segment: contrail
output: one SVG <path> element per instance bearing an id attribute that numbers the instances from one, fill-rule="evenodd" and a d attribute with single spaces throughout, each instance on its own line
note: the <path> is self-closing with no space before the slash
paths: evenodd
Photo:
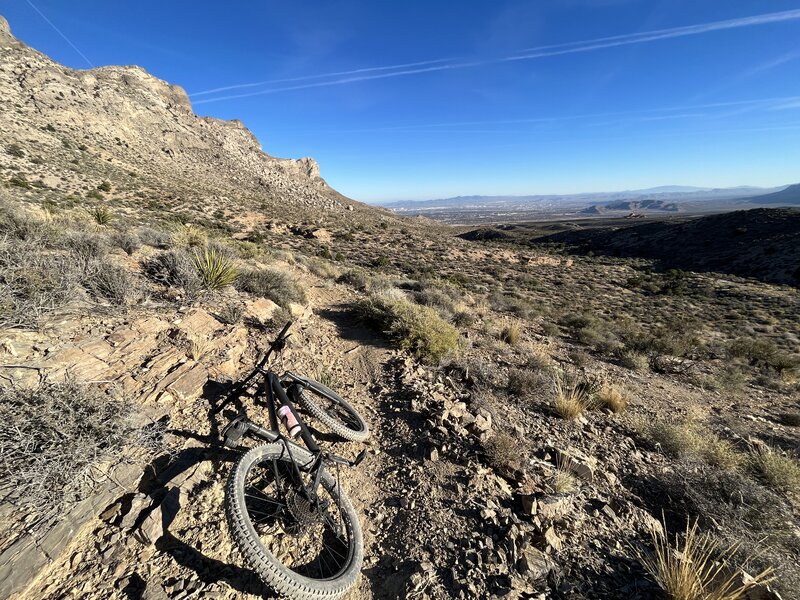
<path id="1" fill-rule="evenodd" d="M 31 0 L 26 0 L 33 10 L 39 14 L 45 22 L 63 38 L 85 61 L 92 68 L 96 67 L 61 30 L 57 27 L 35 6 Z"/>
<path id="2" fill-rule="evenodd" d="M 363 73 L 407 68 L 449 62 L 456 59 L 451 58 L 440 59 L 417 62 L 386 66 L 365 68 L 358 69 L 347 71 L 334 72 L 316 75 L 303 76 L 291 78 L 267 80 L 258 82 L 246 83 L 233 85 L 211 89 L 190 94 L 191 97 L 210 94 L 218 92 L 244 88 L 255 87 L 269 84 L 301 81 L 346 75 L 353 75 Z"/>
<path id="3" fill-rule="evenodd" d="M 800 19 L 800 9 L 786 11 L 696 25 L 607 37 L 588 41 L 526 49 L 522 54 L 501 59 L 503 61 L 522 60 L 575 53 L 620 46 L 701 34 L 710 32 Z"/>
<path id="4" fill-rule="evenodd" d="M 516 54 L 505 57 L 449 64 L 448 59 L 443 59 L 407 64 L 411 66 L 430 64 L 435 66 L 418 69 L 404 69 L 402 65 L 366 69 L 341 73 L 345 74 L 402 68 L 403 70 L 377 74 L 351 77 L 302 85 L 274 88 L 241 94 L 235 94 L 201 100 L 194 104 L 199 104 L 309 88 L 331 86 L 376 79 L 405 76 L 414 74 L 472 67 L 511 61 L 530 60 L 539 58 L 592 51 L 607 48 L 701 34 L 716 31 L 782 22 L 800 19 L 800 9 L 785 11 L 695 25 L 613 36 L 526 49 Z M 217 89 L 221 91 L 245 87 L 253 87 L 266 84 L 262 82 L 258 83 L 241 84 Z M 296 81 L 322 78 L 327 75 L 319 75 L 293 79 Z M 202 93 L 212 93 L 212 89 Z"/>

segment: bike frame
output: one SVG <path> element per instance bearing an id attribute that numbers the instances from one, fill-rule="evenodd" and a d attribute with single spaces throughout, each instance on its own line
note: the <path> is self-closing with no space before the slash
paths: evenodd
<path id="1" fill-rule="evenodd" d="M 302 390 L 302 384 L 300 378 L 288 372 L 281 378 L 270 368 L 266 366 L 273 352 L 279 352 L 285 347 L 288 329 L 292 326 L 291 320 L 286 325 L 253 370 L 230 391 L 226 400 L 218 407 L 217 411 L 244 392 L 250 382 L 259 375 L 263 377 L 255 396 L 265 401 L 269 414 L 270 430 L 251 422 L 244 412 L 232 420 L 225 428 L 222 435 L 226 446 L 237 447 L 244 436 L 251 435 L 271 443 L 276 442 L 281 443 L 292 460 L 296 472 L 297 480 L 302 486 L 309 500 L 316 503 L 318 499 L 317 493 L 323 466 L 325 461 L 352 466 L 357 466 L 366 454 L 362 451 L 355 460 L 351 461 L 320 449 L 289 396 L 297 397 Z M 281 431 L 277 410 L 278 405 L 288 406 L 297 420 L 300 427 L 300 436 L 313 459 L 304 466 L 304 470 L 313 474 L 312 484 L 307 486 L 303 483 L 300 468 L 294 459 L 292 447 L 302 449 L 286 437 Z M 292 380 L 292 384 L 287 390 L 282 379 Z"/>

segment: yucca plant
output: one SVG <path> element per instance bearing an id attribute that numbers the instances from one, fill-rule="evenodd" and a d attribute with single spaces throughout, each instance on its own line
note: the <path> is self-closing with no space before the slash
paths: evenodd
<path id="1" fill-rule="evenodd" d="M 708 535 L 699 532 L 697 521 L 692 524 L 687 520 L 686 530 L 682 540 L 677 534 L 672 546 L 664 528 L 652 528 L 651 532 L 654 549 L 651 553 L 637 548 L 637 556 L 645 569 L 658 584 L 670 600 L 741 600 L 754 587 L 765 584 L 773 579 L 771 567 L 752 577 L 745 577 L 733 560 L 739 546 L 722 547 L 718 541 Z"/>
<path id="2" fill-rule="evenodd" d="M 113 214 L 105 205 L 98 205 L 87 210 L 88 212 L 97 225 L 101 225 L 101 226 L 109 224 L 114 218 Z"/>
<path id="3" fill-rule="evenodd" d="M 213 247 L 206 246 L 202 252 L 194 250 L 194 263 L 198 273 L 205 287 L 211 290 L 218 290 L 234 283 L 239 274 L 238 268 L 230 259 Z"/>

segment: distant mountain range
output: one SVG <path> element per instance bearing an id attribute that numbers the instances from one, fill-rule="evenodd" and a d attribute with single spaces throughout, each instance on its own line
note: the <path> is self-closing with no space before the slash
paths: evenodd
<path id="1" fill-rule="evenodd" d="M 460 196 L 440 199 L 397 201 L 382 204 L 387 208 L 400 212 L 473 211 L 531 211 L 535 212 L 572 211 L 589 215 L 618 211 L 637 212 L 656 211 L 660 212 L 701 211 L 712 209 L 722 210 L 740 208 L 742 204 L 765 205 L 800 205 L 800 184 L 773 188 L 745 186 L 726 188 L 713 188 L 673 185 L 626 191 L 554 195 L 496 196 Z"/>

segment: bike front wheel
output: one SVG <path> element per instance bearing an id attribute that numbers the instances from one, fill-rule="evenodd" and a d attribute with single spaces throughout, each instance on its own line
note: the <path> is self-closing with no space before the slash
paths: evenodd
<path id="1" fill-rule="evenodd" d="M 312 486 L 314 472 L 303 472 L 303 466 L 311 463 L 311 454 L 293 445 L 291 458 L 284 443 L 272 443 L 252 448 L 236 462 L 229 478 L 225 495 L 226 514 L 232 537 L 248 564 L 268 586 L 281 596 L 303 600 L 332 599 L 339 598 L 353 586 L 360 571 L 363 559 L 363 543 L 361 530 L 354 508 L 336 480 L 322 467 L 315 502 L 309 499 L 304 489 Z"/>
<path id="2" fill-rule="evenodd" d="M 362 442 L 369 438 L 369 428 L 366 422 L 356 410 L 349 403 L 328 387 L 318 382 L 308 378 L 294 377 L 295 383 L 298 387 L 297 402 L 312 416 L 321 422 L 333 433 L 346 440 L 358 442 Z"/>

